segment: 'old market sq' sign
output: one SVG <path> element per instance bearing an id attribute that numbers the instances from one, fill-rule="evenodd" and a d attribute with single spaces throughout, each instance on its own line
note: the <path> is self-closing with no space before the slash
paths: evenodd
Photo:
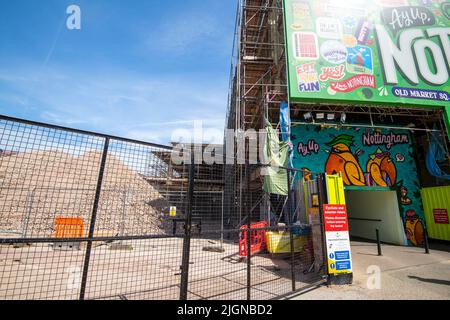
<path id="1" fill-rule="evenodd" d="M 350 1 L 334 0 L 285 0 L 286 41 L 287 45 L 290 97 L 292 101 L 305 101 L 309 99 L 338 100 L 349 102 L 397 103 L 442 106 L 450 105 L 450 39 L 450 2 L 434 0 L 354 0 Z"/>

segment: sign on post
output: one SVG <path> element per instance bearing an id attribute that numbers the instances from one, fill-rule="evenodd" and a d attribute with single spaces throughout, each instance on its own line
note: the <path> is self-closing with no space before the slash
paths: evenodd
<path id="1" fill-rule="evenodd" d="M 336 204 L 323 204 L 323 209 L 327 254 L 328 268 L 329 274 L 334 274 L 351 273 L 352 271 L 351 250 L 350 245 L 348 221 L 347 216 L 346 205 Z"/>
<path id="2" fill-rule="evenodd" d="M 449 224 L 449 221 L 447 209 L 435 209 L 437 208 L 433 209 L 434 222 L 437 224 Z"/>
<path id="3" fill-rule="evenodd" d="M 170 209 L 170 215 L 171 217 L 175 217 L 177 213 L 176 207 L 175 206 L 171 206 Z"/>

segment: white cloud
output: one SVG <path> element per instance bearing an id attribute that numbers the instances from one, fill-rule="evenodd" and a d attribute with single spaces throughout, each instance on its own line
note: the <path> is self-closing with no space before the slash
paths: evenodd
<path id="1" fill-rule="evenodd" d="M 52 122 L 66 125 L 67 126 L 85 124 L 87 123 L 87 121 L 78 119 L 73 119 L 61 113 L 59 114 L 51 113 L 53 112 L 44 111 L 41 115 L 41 116 L 43 120 Z"/>
<path id="2" fill-rule="evenodd" d="M 208 119 L 185 120 L 165 122 L 163 123 L 157 124 L 161 129 L 156 130 L 134 129 L 128 132 L 127 134 L 130 138 L 138 140 L 151 141 L 157 143 L 163 143 L 168 141 L 173 142 L 198 142 L 220 144 L 223 142 L 223 133 L 224 119 L 220 118 L 214 119 Z M 154 127 L 154 124 L 139 124 L 137 127 L 144 127 L 149 128 Z"/>
<path id="3" fill-rule="evenodd" d="M 200 51 L 206 48 L 209 50 L 224 47 L 228 49 L 225 40 L 228 36 L 228 30 L 224 28 L 220 20 L 220 16 L 215 12 L 193 11 L 188 12 L 184 11 L 167 17 L 166 21 L 154 30 L 150 32 L 144 42 L 149 50 L 163 51 L 175 55 L 180 55 L 196 51 Z"/>
<path id="4" fill-rule="evenodd" d="M 27 99 L 18 94 L 12 93 L 0 93 L 0 101 L 7 101 L 12 103 L 16 105 L 25 106 L 27 105 Z"/>
<path id="5" fill-rule="evenodd" d="M 202 120 L 204 129 L 215 129 L 223 133 L 227 98 L 227 81 L 211 82 L 208 75 L 187 74 L 142 76 L 119 71 L 101 74 L 61 69 L 52 69 L 43 74 L 28 68 L 21 72 L 0 71 L 0 78 L 22 99 L 16 103 L 3 97 L 0 90 L 0 105 L 14 104 L 33 109 L 41 119 L 34 119 L 58 124 L 130 137 L 131 138 L 160 143 L 168 143 L 174 130 L 178 128 L 191 129 L 195 120 Z M 41 80 L 36 82 L 37 77 Z"/>
<path id="6" fill-rule="evenodd" d="M 160 144 L 167 144 L 168 141 L 167 138 L 171 134 L 170 131 L 164 130 L 166 131 L 158 130 L 131 130 L 127 132 L 127 136 L 132 139 L 144 141 L 147 141 Z"/>

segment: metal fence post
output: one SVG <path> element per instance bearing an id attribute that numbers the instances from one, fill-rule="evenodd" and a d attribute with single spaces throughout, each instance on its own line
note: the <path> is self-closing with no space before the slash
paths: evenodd
<path id="1" fill-rule="evenodd" d="M 26 201 L 27 205 L 25 216 L 23 220 L 22 237 L 22 238 L 26 238 L 27 237 L 29 221 L 31 214 L 33 202 L 34 194 L 36 187 L 30 191 L 28 192 Z"/>
<path id="2" fill-rule="evenodd" d="M 247 230 L 245 231 L 247 234 L 246 240 L 247 256 L 247 300 L 251 300 L 251 225 L 250 218 L 249 216 L 248 221 Z"/>
<path id="3" fill-rule="evenodd" d="M 128 192 L 127 190 L 123 190 L 123 197 L 121 215 L 121 220 L 119 230 L 119 235 L 122 236 L 125 234 L 125 222 L 126 210 L 127 204 Z"/>
<path id="4" fill-rule="evenodd" d="M 425 253 L 428 254 L 429 254 L 429 250 L 428 233 L 427 228 L 424 223 L 424 239 Z"/>
<path id="5" fill-rule="evenodd" d="M 191 235 L 192 219 L 193 194 L 194 190 L 194 166 L 195 168 L 194 159 L 194 151 L 191 147 L 191 153 L 189 167 L 189 182 L 187 202 L 186 210 L 185 225 L 185 234 L 183 242 L 183 248 L 182 259 L 181 272 L 180 295 L 180 300 L 187 300 L 189 273 L 190 246 Z"/>
<path id="6" fill-rule="evenodd" d="M 93 238 L 94 234 L 98 207 L 100 198 L 102 185 L 106 162 L 110 139 L 106 136 L 102 156 L 100 166 L 95 195 L 92 212 L 89 231 L 88 237 L 89 239 Z M 90 258 L 92 246 L 92 240 L 88 240 L 87 244 L 83 270 L 81 284 L 79 300 L 84 300 L 85 296 L 86 287 L 89 267 Z"/>
<path id="7" fill-rule="evenodd" d="M 224 238 L 224 226 L 223 222 L 224 218 L 224 190 L 222 190 L 221 195 L 221 248 L 223 248 Z"/>
<path id="8" fill-rule="evenodd" d="M 247 235 L 246 239 L 247 255 L 247 300 L 251 300 L 251 235 L 252 237 L 251 230 L 251 213 L 249 209 L 252 206 L 249 204 L 250 182 L 249 166 L 250 165 L 246 164 L 247 182 L 247 206 L 246 206 L 248 211 L 247 214 Z"/>
<path id="9" fill-rule="evenodd" d="M 291 263 L 291 275 L 292 287 L 292 291 L 296 291 L 295 274 L 295 269 L 294 265 L 295 261 L 294 242 L 292 217 L 291 194 L 291 185 L 290 172 L 287 168 L 286 170 L 287 174 L 288 192 L 287 198 L 288 206 L 288 224 L 289 228 L 288 228 L 290 237 L 290 241 Z"/>
<path id="10" fill-rule="evenodd" d="M 325 177 L 324 173 L 318 175 L 316 180 L 319 197 L 319 212 L 321 228 L 322 238 L 322 260 L 321 262 L 325 269 L 326 274 L 328 278 L 328 283 L 330 283 L 330 279 L 328 269 L 327 256 L 326 237 L 324 220 L 323 205 L 328 203 L 328 199 Z"/>
<path id="11" fill-rule="evenodd" d="M 378 252 L 378 256 L 382 256 L 381 245 L 379 233 L 379 229 L 376 229 L 376 236 L 377 246 Z"/>

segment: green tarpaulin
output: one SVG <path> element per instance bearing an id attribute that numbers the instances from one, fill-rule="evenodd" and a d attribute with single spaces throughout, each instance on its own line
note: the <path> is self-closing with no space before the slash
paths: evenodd
<path id="1" fill-rule="evenodd" d="M 264 148 L 264 153 L 269 166 L 264 168 L 264 181 L 263 190 L 269 193 L 281 195 L 288 195 L 288 190 L 287 173 L 286 169 L 282 169 L 279 167 L 287 167 L 289 158 L 288 155 L 288 142 L 280 142 L 278 135 L 272 127 L 270 123 L 266 123 L 267 139 Z"/>

